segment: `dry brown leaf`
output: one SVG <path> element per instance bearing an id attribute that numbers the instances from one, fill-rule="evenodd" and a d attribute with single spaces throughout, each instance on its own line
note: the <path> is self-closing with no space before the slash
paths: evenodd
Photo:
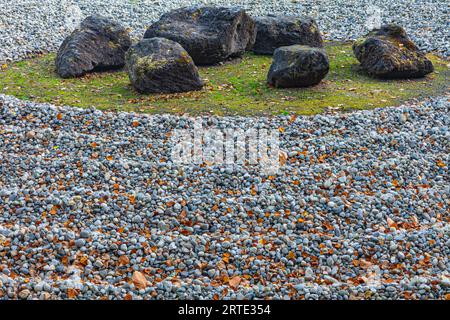
<path id="1" fill-rule="evenodd" d="M 144 289 L 148 286 L 148 282 L 144 274 L 138 271 L 135 271 L 133 274 L 132 279 L 134 286 L 139 289 Z"/>
<path id="2" fill-rule="evenodd" d="M 76 297 L 78 294 L 79 293 L 78 290 L 72 288 L 68 288 L 67 291 L 68 298 L 72 299 L 76 298 Z"/>
<path id="3" fill-rule="evenodd" d="M 237 276 L 232 277 L 234 278 L 229 279 L 229 285 L 232 289 L 236 290 L 238 288 L 241 281 L 241 277 Z"/>
<path id="4" fill-rule="evenodd" d="M 282 166 L 286 164 L 288 156 L 286 152 L 282 151 L 280 151 L 279 154 L 279 161 Z"/>
<path id="5" fill-rule="evenodd" d="M 132 295 L 129 293 L 125 295 L 124 300 L 132 300 Z"/>
<path id="6" fill-rule="evenodd" d="M 436 165 L 437 163 L 437 166 L 442 168 L 446 166 L 444 162 L 440 160 L 437 160 Z"/>
<path id="7" fill-rule="evenodd" d="M 396 223 L 391 218 L 387 217 L 387 223 L 390 229 L 391 228 L 395 228 L 397 229 L 398 227 Z"/>
<path id="8" fill-rule="evenodd" d="M 128 257 L 124 255 L 123 255 L 119 257 L 119 265 L 122 266 L 128 265 L 130 261 Z"/>
<path id="9" fill-rule="evenodd" d="M 51 211 L 50 209 L 50 214 L 55 215 L 57 213 L 58 209 L 58 207 L 56 206 L 52 206 Z"/>

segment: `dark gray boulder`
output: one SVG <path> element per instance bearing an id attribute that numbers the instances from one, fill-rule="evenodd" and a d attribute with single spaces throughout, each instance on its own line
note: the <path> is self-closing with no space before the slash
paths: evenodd
<path id="1" fill-rule="evenodd" d="M 256 41 L 253 47 L 253 51 L 258 54 L 265 54 L 272 55 L 277 48 L 284 46 L 297 45 L 295 44 L 306 45 L 312 47 L 323 47 L 323 41 L 317 24 L 314 19 L 307 17 L 283 16 L 270 15 L 268 16 L 255 18 L 257 32 Z"/>
<path id="2" fill-rule="evenodd" d="M 379 29 L 375 29 L 370 32 L 364 37 L 356 41 L 353 46 L 353 50 L 356 57 L 359 61 L 363 70 L 365 70 L 371 76 L 388 79 L 405 78 L 417 78 L 433 72 L 434 68 L 432 63 L 418 48 L 409 38 L 403 28 L 392 24 L 383 26 Z"/>
<path id="3" fill-rule="evenodd" d="M 306 87 L 318 84 L 326 75 L 329 70 L 329 61 L 326 52 L 322 49 L 299 45 L 294 45 L 292 46 L 281 47 L 274 51 L 273 61 L 268 74 L 268 83 L 278 88 Z"/>
<path id="4" fill-rule="evenodd" d="M 125 53 L 131 45 L 131 40 L 128 31 L 118 23 L 100 16 L 90 16 L 85 19 L 73 33 L 64 40 L 58 51 L 56 59 L 56 70 L 59 75 L 64 78 L 75 77 L 81 76 L 89 72 L 107 69 L 118 68 L 124 66 L 124 59 Z"/>
<path id="5" fill-rule="evenodd" d="M 245 51 L 250 49 L 254 43 L 256 35 L 255 23 L 252 19 L 244 10 L 237 8 L 213 7 L 187 7 L 171 11 L 163 15 L 160 20 L 151 25 L 145 33 L 144 38 L 160 37 L 169 39 L 179 43 L 186 49 L 197 65 L 208 65 L 218 63 L 230 58 L 241 56 Z"/>
<path id="6" fill-rule="evenodd" d="M 163 38 L 153 38 L 149 39 L 144 39 L 130 48 L 126 54 L 126 67 L 128 71 L 129 78 L 134 87 L 140 92 L 145 93 L 171 93 L 198 90 L 202 89 L 203 83 L 198 74 L 198 70 L 189 54 L 181 45 L 173 41 Z"/>

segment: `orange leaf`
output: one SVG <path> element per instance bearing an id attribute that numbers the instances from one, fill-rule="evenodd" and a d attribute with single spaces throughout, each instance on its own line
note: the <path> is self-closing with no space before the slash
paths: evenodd
<path id="1" fill-rule="evenodd" d="M 323 223 L 323 224 L 327 230 L 333 230 L 334 228 L 330 223 L 326 221 L 326 222 Z"/>
<path id="2" fill-rule="evenodd" d="M 444 162 L 440 160 L 437 160 L 436 162 L 437 166 L 441 167 L 441 168 L 446 166 Z"/>
<path id="3" fill-rule="evenodd" d="M 128 265 L 130 261 L 128 257 L 124 255 L 122 255 L 121 257 L 120 255 L 118 262 L 119 260 L 119 265 L 121 266 Z"/>
<path id="4" fill-rule="evenodd" d="M 137 121 L 133 121 L 132 124 L 133 127 L 138 127 L 139 126 L 139 122 Z"/>
<path id="5" fill-rule="evenodd" d="M 63 115 L 60 113 L 57 114 L 57 119 L 60 120 L 63 118 Z"/>
<path id="6" fill-rule="evenodd" d="M 391 218 L 387 217 L 387 223 L 390 228 L 394 228 L 397 229 L 398 227 L 396 223 Z"/>
<path id="7" fill-rule="evenodd" d="M 105 158 L 109 161 L 112 161 L 113 160 L 113 156 L 109 155 Z"/>
<path id="8" fill-rule="evenodd" d="M 129 293 L 125 295 L 124 300 L 132 300 L 132 295 Z"/>
<path id="9" fill-rule="evenodd" d="M 136 288 L 140 289 L 144 289 L 148 286 L 148 282 L 144 274 L 138 271 L 136 271 L 133 273 L 132 280 Z"/>
<path id="10" fill-rule="evenodd" d="M 280 151 L 279 154 L 279 161 L 282 166 L 286 164 L 288 155 L 287 154 L 286 152 L 282 151 Z"/>
<path id="11" fill-rule="evenodd" d="M 173 201 L 169 201 L 166 203 L 167 207 L 171 207 L 174 206 L 175 202 Z"/>
<path id="12" fill-rule="evenodd" d="M 50 209 L 50 214 L 55 215 L 57 213 L 58 207 L 56 206 L 52 206 L 51 211 Z"/>
<path id="13" fill-rule="evenodd" d="M 86 266 L 88 263 L 88 257 L 86 256 L 82 256 L 79 261 L 81 265 Z"/>
<path id="14" fill-rule="evenodd" d="M 67 290 L 67 294 L 70 299 L 71 299 L 75 298 L 78 294 L 78 291 L 75 289 L 70 288 L 68 289 Z"/>
<path id="15" fill-rule="evenodd" d="M 234 278 L 229 279 L 229 281 L 228 281 L 231 288 L 233 288 L 235 290 L 238 288 L 241 281 L 241 277 L 237 276 L 232 277 Z"/>

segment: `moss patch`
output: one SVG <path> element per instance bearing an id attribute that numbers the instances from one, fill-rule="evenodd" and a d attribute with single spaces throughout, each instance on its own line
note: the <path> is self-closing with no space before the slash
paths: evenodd
<path id="1" fill-rule="evenodd" d="M 118 110 L 155 113 L 188 113 L 192 114 L 209 113 L 220 115 L 268 115 L 284 113 L 293 113 L 307 115 L 319 113 L 330 107 L 342 110 L 366 109 L 394 105 L 414 98 L 441 94 L 448 90 L 449 69 L 446 62 L 433 55 L 429 55 L 437 71 L 423 79 L 411 80 L 381 80 L 370 78 L 359 70 L 357 61 L 353 54 L 350 43 L 326 43 L 325 47 L 330 59 L 330 72 L 322 83 L 315 87 L 299 89 L 277 89 L 269 87 L 266 83 L 266 76 L 271 63 L 271 57 L 246 54 L 243 58 L 218 66 L 199 68 L 201 77 L 205 79 L 206 85 L 202 91 L 179 94 L 145 95 L 136 92 L 130 85 L 127 73 L 123 70 L 100 73 L 93 73 L 77 79 L 60 79 L 54 71 L 54 54 L 49 54 L 12 64 L 0 71 L 0 92 L 28 100 L 81 107 L 94 106 L 103 110 Z"/>

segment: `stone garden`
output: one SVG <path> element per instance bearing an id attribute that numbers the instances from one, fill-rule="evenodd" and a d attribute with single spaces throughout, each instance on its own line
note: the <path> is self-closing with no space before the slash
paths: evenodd
<path id="1" fill-rule="evenodd" d="M 3 0 L 0 18 L 0 300 L 100 299 L 105 300 L 180 299 L 313 299 L 355 300 L 378 299 L 450 300 L 449 140 L 450 134 L 448 10 L 446 0 L 418 1 L 350 1 L 232 0 L 225 2 L 217 0 L 38 0 Z M 231 131 L 234 140 L 244 139 L 248 129 L 270 129 L 279 139 L 278 172 L 268 174 L 250 163 L 213 164 L 207 159 L 182 165 L 174 160 L 172 151 L 181 145 L 174 138 L 178 132 L 201 130 Z M 204 134 L 199 140 L 187 139 L 191 148 L 221 140 Z"/>
<path id="2" fill-rule="evenodd" d="M 243 9 L 219 7 L 187 7 L 168 12 L 148 28 L 143 37 L 137 44 L 133 45 L 130 37 L 125 28 L 116 22 L 99 16 L 90 16 L 62 43 L 56 58 L 56 72 L 64 78 L 81 76 L 89 72 L 120 68 L 125 66 L 131 82 L 136 90 L 142 93 L 173 93 L 200 90 L 203 85 L 198 72 L 197 65 L 212 65 L 225 62 L 230 59 L 240 57 L 247 51 L 252 50 L 258 54 L 273 55 L 273 61 L 267 76 L 267 83 L 277 88 L 289 88 L 313 86 L 321 82 L 329 71 L 329 60 L 326 52 L 322 50 L 323 42 L 317 23 L 310 17 L 279 16 L 271 15 L 253 20 Z M 386 25 L 369 33 L 366 37 L 359 39 L 353 46 L 353 51 L 365 72 L 374 77 L 392 79 L 419 78 L 433 72 L 433 64 L 416 46 L 409 38 L 401 26 L 393 25 Z"/>

